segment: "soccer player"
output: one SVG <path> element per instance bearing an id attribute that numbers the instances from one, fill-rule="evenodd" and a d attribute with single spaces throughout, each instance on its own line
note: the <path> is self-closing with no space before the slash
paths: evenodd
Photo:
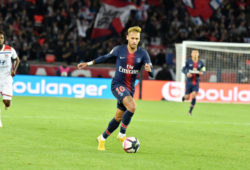
<path id="1" fill-rule="evenodd" d="M 200 60 L 199 59 L 199 51 L 195 49 L 191 51 L 191 58 L 189 58 L 186 62 L 185 66 L 183 67 L 182 71 L 186 76 L 186 87 L 185 96 L 183 96 L 182 101 L 188 100 L 190 97 L 191 94 L 191 103 L 190 108 L 188 113 L 191 117 L 192 113 L 192 111 L 195 105 L 196 101 L 196 96 L 199 90 L 199 86 L 200 76 L 203 75 L 206 69 L 203 62 Z"/>
<path id="2" fill-rule="evenodd" d="M 13 93 L 12 86 L 13 78 L 11 77 L 14 77 L 16 73 L 16 71 L 20 62 L 20 60 L 16 53 L 16 51 L 11 47 L 5 44 L 4 45 L 5 37 L 4 32 L 2 31 L 0 31 L 0 95 L 3 96 L 3 102 L 5 106 L 5 109 L 9 108 L 11 104 L 12 95 Z M 2 127 L 1 117 L 0 120 L 0 127 Z M 13 59 L 13 64 L 12 62 Z"/>
<path id="3" fill-rule="evenodd" d="M 152 66 L 149 55 L 146 50 L 138 46 L 140 39 L 141 28 L 137 26 L 129 27 L 126 38 L 128 42 L 126 45 L 122 45 L 114 47 L 111 52 L 103 56 L 101 56 L 92 61 L 86 63 L 82 63 L 78 64 L 78 69 L 82 69 L 90 65 L 101 63 L 111 57 L 116 57 L 116 70 L 115 75 L 112 81 L 111 88 L 113 94 L 117 99 L 117 107 L 116 112 L 114 118 L 110 121 L 108 126 L 106 130 L 97 138 L 98 144 L 98 150 L 105 150 L 105 141 L 111 134 L 119 125 L 121 122 L 120 131 L 117 138 L 122 143 L 126 138 L 126 130 L 135 112 L 136 108 L 135 100 L 133 98 L 135 87 L 135 81 L 138 73 L 143 65 L 145 69 L 150 74 L 148 75 L 153 76 Z"/>

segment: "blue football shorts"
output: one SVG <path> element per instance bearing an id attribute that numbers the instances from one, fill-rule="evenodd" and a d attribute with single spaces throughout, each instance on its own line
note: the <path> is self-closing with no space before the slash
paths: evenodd
<path id="1" fill-rule="evenodd" d="M 118 108 L 123 111 L 126 111 L 126 107 L 124 106 L 122 102 L 124 98 L 124 97 L 128 96 L 132 96 L 133 98 L 133 94 L 127 89 L 125 85 L 117 84 L 112 84 L 111 87 L 112 92 L 115 97 L 116 97 L 117 101 L 117 108 Z"/>
<path id="2" fill-rule="evenodd" d="M 200 91 L 199 90 L 199 84 L 194 85 L 192 84 L 186 83 L 186 87 L 185 94 L 189 94 L 195 91 L 196 92 Z"/>

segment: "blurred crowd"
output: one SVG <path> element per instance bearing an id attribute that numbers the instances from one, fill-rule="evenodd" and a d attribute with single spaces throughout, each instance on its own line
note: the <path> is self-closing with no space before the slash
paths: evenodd
<path id="1" fill-rule="evenodd" d="M 91 40 L 91 33 L 96 15 L 101 5 L 101 0 L 0 0 L 0 30 L 6 31 L 7 43 L 14 46 L 21 58 L 24 56 L 29 60 L 44 61 L 47 55 L 54 55 L 56 61 L 63 61 L 69 64 L 73 62 L 88 61 L 98 56 L 109 52 L 114 45 L 125 43 L 125 31 L 120 35 L 115 35 L 109 39 L 98 42 Z M 247 41 L 250 36 L 250 6 L 248 0 L 224 0 L 222 5 L 215 11 L 211 18 L 200 25 L 195 25 L 186 9 L 185 5 L 182 1 L 168 0 L 160 0 L 158 5 L 147 4 L 147 0 L 130 0 L 140 6 L 140 10 L 132 11 L 125 29 L 134 25 L 139 25 L 143 28 L 142 43 L 146 48 L 152 45 L 163 45 L 170 50 L 162 50 L 156 57 L 151 53 L 153 64 L 160 65 L 163 63 L 174 63 L 170 61 L 167 62 L 169 56 L 174 56 L 173 44 L 187 40 L 211 41 L 226 42 L 242 42 Z M 113 62 L 112 60 L 107 62 Z"/>

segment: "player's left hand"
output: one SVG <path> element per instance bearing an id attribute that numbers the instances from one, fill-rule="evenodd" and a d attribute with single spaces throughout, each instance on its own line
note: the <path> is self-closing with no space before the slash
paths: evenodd
<path id="1" fill-rule="evenodd" d="M 81 63 L 77 65 L 77 68 L 80 69 L 86 68 L 88 65 L 85 61 L 84 63 Z"/>
<path id="2" fill-rule="evenodd" d="M 146 63 L 145 65 L 145 69 L 147 72 L 151 72 L 151 68 L 149 64 Z"/>
<path id="3" fill-rule="evenodd" d="M 13 78 L 16 74 L 16 72 L 15 71 L 11 71 L 11 75 Z"/>

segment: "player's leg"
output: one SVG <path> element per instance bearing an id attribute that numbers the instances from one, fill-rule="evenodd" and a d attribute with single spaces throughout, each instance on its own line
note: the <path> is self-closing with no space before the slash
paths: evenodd
<path id="1" fill-rule="evenodd" d="M 125 110 L 126 110 L 125 106 L 122 103 L 122 99 L 125 97 L 126 93 L 124 93 L 124 87 L 119 85 L 112 84 L 112 92 L 117 99 L 118 100 L 117 104 L 117 108 L 115 116 L 109 123 L 108 127 L 103 133 L 103 134 L 97 137 L 98 145 L 98 150 L 105 150 L 105 141 L 111 134 L 119 125 Z"/>
<path id="2" fill-rule="evenodd" d="M 4 83 L 2 89 L 3 102 L 5 106 L 5 109 L 7 109 L 11 106 L 12 94 L 13 96 L 12 84 L 13 80 L 11 76 L 9 76 L 4 79 Z"/>
<path id="3" fill-rule="evenodd" d="M 0 88 L 1 94 L 3 98 L 3 102 L 5 106 L 6 111 L 9 107 L 10 107 L 13 93 L 12 86 L 12 84 L 13 80 L 11 76 L 7 77 L 1 81 L 2 83 L 0 84 Z M 1 128 L 3 126 L 1 120 L 1 114 L 0 116 L 0 124 Z"/>
<path id="4" fill-rule="evenodd" d="M 116 130 L 120 123 L 122 116 L 124 113 L 124 111 L 119 109 L 120 108 L 117 108 L 115 116 L 109 123 L 107 128 L 103 133 L 102 135 L 101 135 L 97 138 L 98 142 L 98 150 L 105 150 L 105 140 L 110 136 L 112 132 Z"/>
<path id="5" fill-rule="evenodd" d="M 134 100 L 132 96 L 126 96 L 125 98 L 124 96 L 123 103 L 127 110 L 124 113 L 124 114 L 122 118 L 120 131 L 118 139 L 120 138 L 120 141 L 123 142 L 125 140 L 126 136 L 126 131 L 129 124 L 136 109 L 136 105 Z"/>
<path id="6" fill-rule="evenodd" d="M 190 98 L 190 94 L 185 94 L 182 98 L 183 103 L 184 101 L 189 99 Z"/>
<path id="7" fill-rule="evenodd" d="M 122 142 L 124 141 L 126 137 L 125 135 L 127 127 L 132 117 L 134 112 L 135 112 L 135 106 L 136 108 L 135 102 L 130 92 L 124 85 L 119 85 L 120 84 L 116 85 L 112 85 L 112 92 L 117 99 L 118 99 L 118 105 L 117 107 L 122 110 L 125 111 L 122 117 L 121 124 L 120 133 L 119 133 L 117 138 Z"/>
<path id="8" fill-rule="evenodd" d="M 11 100 L 7 99 L 3 99 L 3 103 L 4 103 L 6 111 L 10 106 L 11 104 Z M 9 99 L 9 96 L 7 96 L 4 98 L 8 97 Z M 5 95 L 4 94 L 4 96 L 5 96 Z"/>
<path id="9" fill-rule="evenodd" d="M 192 112 L 194 107 L 196 103 L 196 96 L 198 92 L 199 87 L 197 86 L 199 85 L 195 85 L 193 88 L 193 92 L 191 94 L 191 102 L 189 111 L 189 115 L 192 115 Z"/>
<path id="10" fill-rule="evenodd" d="M 2 114 L 1 113 L 1 107 L 0 110 L 0 128 L 3 127 L 1 119 Z"/>
<path id="11" fill-rule="evenodd" d="M 11 98 L 12 97 L 3 95 L 3 102 L 5 106 L 6 111 L 10 106 L 11 104 Z M 1 108 L 0 110 L 0 127 L 4 127 L 3 126 L 1 119 Z"/>
<path id="12" fill-rule="evenodd" d="M 3 83 L 4 82 L 0 81 L 0 99 L 2 96 Z M 0 110 L 0 129 L 2 126 L 1 113 L 1 107 Z"/>
<path id="13" fill-rule="evenodd" d="M 122 117 L 124 113 L 124 110 L 118 109 L 120 108 L 117 108 L 115 116 L 109 123 L 107 129 L 103 132 L 102 136 L 102 140 L 106 140 L 111 134 L 119 125 L 121 121 Z"/>
<path id="14" fill-rule="evenodd" d="M 187 83 L 186 82 L 185 94 L 182 98 L 183 103 L 184 101 L 189 99 L 190 98 L 190 94 L 192 91 L 191 86 Z"/>

